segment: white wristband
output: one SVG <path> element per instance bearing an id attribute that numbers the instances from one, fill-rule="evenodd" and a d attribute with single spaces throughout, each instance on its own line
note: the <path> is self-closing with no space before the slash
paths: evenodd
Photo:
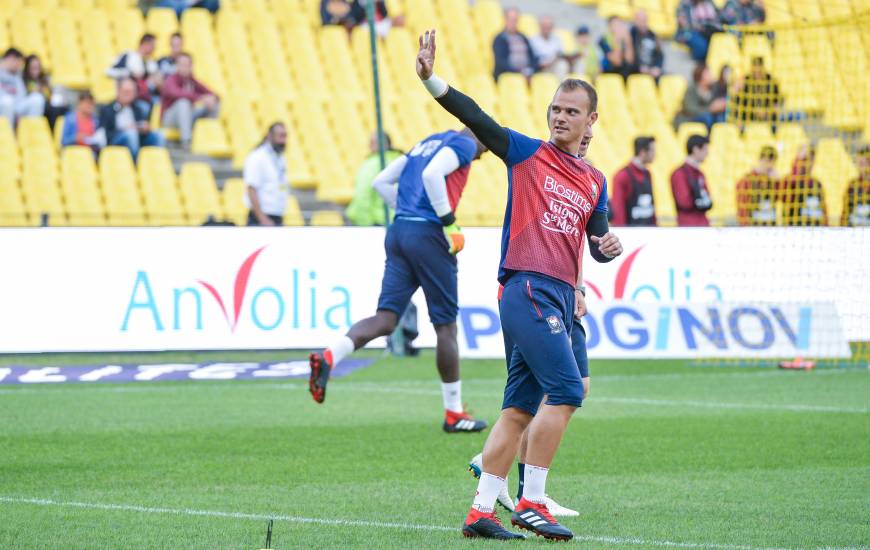
<path id="1" fill-rule="evenodd" d="M 428 92 L 436 99 L 446 94 L 449 88 L 448 83 L 433 73 L 428 79 L 422 81 Z"/>

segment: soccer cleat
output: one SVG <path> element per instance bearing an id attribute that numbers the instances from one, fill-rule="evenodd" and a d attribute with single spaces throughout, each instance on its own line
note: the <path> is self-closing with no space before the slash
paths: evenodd
<path id="1" fill-rule="evenodd" d="M 326 387 L 332 368 L 331 354 L 328 350 L 321 353 L 312 353 L 309 357 L 310 370 L 309 385 L 309 390 L 314 400 L 318 403 L 323 403 L 325 399 Z"/>
<path id="2" fill-rule="evenodd" d="M 559 540 L 565 541 L 573 539 L 573 533 L 568 529 L 557 522 L 550 513 L 545 504 L 538 504 L 523 498 L 516 504 L 516 509 L 512 515 L 511 522 L 516 527 L 530 531 L 549 540 Z"/>
<path id="3" fill-rule="evenodd" d="M 512 532 L 506 529 L 497 517 L 494 512 L 485 513 L 472 508 L 469 513 L 463 526 L 462 532 L 465 537 L 472 538 L 484 538 L 502 540 L 517 540 L 526 538 L 524 535 Z"/>
<path id="4" fill-rule="evenodd" d="M 497 498 L 497 502 L 507 510 L 513 512 L 515 508 L 514 503 L 507 489 L 508 481 L 506 477 L 504 486 L 501 489 Z M 474 478 L 479 479 L 482 471 L 482 452 L 471 459 L 468 470 L 471 472 Z"/>
<path id="5" fill-rule="evenodd" d="M 487 428 L 488 424 L 484 421 L 475 419 L 466 413 L 457 413 L 447 410 L 445 412 L 445 418 L 443 426 L 443 430 L 448 433 L 470 432 L 469 433 L 479 432 Z"/>
<path id="6" fill-rule="evenodd" d="M 559 504 L 548 495 L 545 495 L 545 505 L 553 517 L 572 517 L 579 516 L 579 512 L 563 506 Z"/>

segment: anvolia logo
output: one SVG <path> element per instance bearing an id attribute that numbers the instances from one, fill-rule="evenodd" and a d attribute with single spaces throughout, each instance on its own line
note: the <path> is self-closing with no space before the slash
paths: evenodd
<path id="1" fill-rule="evenodd" d="M 290 329 L 343 328 L 351 325 L 351 293 L 345 286 L 331 286 L 318 280 L 318 272 L 314 269 L 291 267 L 284 269 L 271 268 L 266 272 L 259 271 L 259 280 L 266 279 L 269 284 L 249 289 L 254 268 L 266 248 L 262 246 L 249 254 L 235 272 L 231 294 L 225 296 L 218 289 L 218 284 L 203 277 L 194 278 L 195 285 L 169 286 L 159 284 L 167 278 L 163 268 L 158 276 L 147 270 L 139 270 L 136 275 L 120 328 L 121 332 L 134 331 L 203 331 L 209 311 L 220 313 L 230 333 L 235 333 L 245 319 L 249 319 L 254 328 L 263 331 L 271 331 L 280 327 Z M 170 315 L 172 320 L 171 329 L 166 328 Z M 208 323 L 209 330 L 215 328 L 212 323 Z"/>

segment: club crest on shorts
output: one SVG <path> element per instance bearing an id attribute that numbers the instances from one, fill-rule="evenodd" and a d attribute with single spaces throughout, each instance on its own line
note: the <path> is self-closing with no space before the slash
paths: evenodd
<path id="1" fill-rule="evenodd" d="M 555 315 L 551 315 L 547 317 L 547 322 L 552 334 L 557 334 L 562 332 L 563 328 L 562 324 L 559 318 Z"/>

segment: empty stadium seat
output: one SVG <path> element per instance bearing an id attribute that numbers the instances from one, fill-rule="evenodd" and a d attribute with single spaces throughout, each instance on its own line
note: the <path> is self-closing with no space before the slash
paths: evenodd
<path id="1" fill-rule="evenodd" d="M 143 147 L 139 152 L 137 168 L 141 191 L 148 220 L 151 225 L 185 225 L 187 221 L 176 181 L 176 176 L 169 153 L 165 148 L 151 147 Z"/>
<path id="2" fill-rule="evenodd" d="M 225 219 L 218 190 L 211 170 L 208 164 L 195 162 L 188 162 L 182 168 L 180 178 L 181 195 L 184 202 L 184 208 L 190 224 L 195 225 L 201 225 L 211 218 L 217 221 Z"/>
<path id="3" fill-rule="evenodd" d="M 240 178 L 231 178 L 225 181 L 221 196 L 221 200 L 226 218 L 238 226 L 242 226 L 246 225 L 249 211 L 245 204 L 244 198 L 247 191 L 244 181 Z"/>
<path id="4" fill-rule="evenodd" d="M 310 220 L 310 225 L 315 226 L 344 226 L 344 220 L 342 214 L 336 211 L 328 210 L 320 210 L 313 213 Z"/>
<path id="5" fill-rule="evenodd" d="M 191 149 L 192 153 L 206 155 L 218 158 L 228 158 L 232 156 L 232 151 L 227 140 L 222 122 L 218 119 L 202 118 L 196 121 L 193 131 Z"/>
<path id="6" fill-rule="evenodd" d="M 292 195 L 288 197 L 282 222 L 285 226 L 304 226 L 305 222 L 302 214 L 298 200 L 296 197 Z M 342 225 L 341 223 L 336 225 Z"/>
<path id="7" fill-rule="evenodd" d="M 100 226 L 106 224 L 105 209 L 98 184 L 98 174 L 92 151 L 89 147 L 79 146 L 70 146 L 63 150 L 61 156 L 61 186 L 66 200 L 68 220 L 70 225 L 81 226 Z"/>
<path id="8" fill-rule="evenodd" d="M 146 216 L 138 186 L 137 178 L 130 151 L 126 147 L 109 146 L 102 150 L 98 161 L 101 186 L 105 202 L 109 225 L 132 226 L 141 226 L 146 225 Z"/>

